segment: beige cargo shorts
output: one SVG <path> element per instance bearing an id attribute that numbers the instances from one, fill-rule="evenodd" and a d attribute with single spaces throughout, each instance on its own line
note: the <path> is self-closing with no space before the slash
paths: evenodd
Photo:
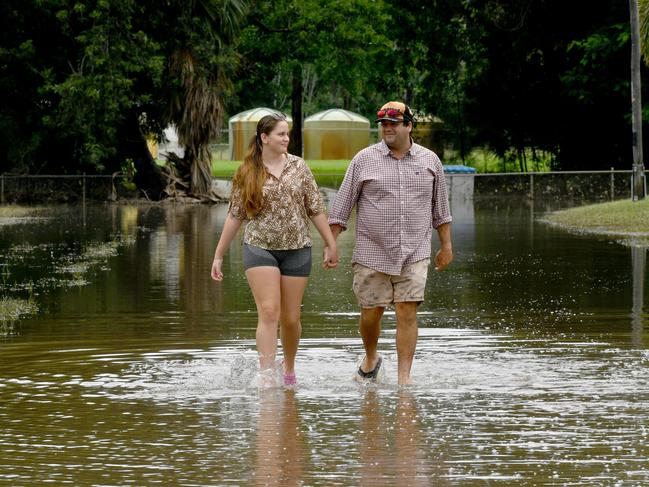
<path id="1" fill-rule="evenodd" d="M 430 259 L 425 259 L 405 266 L 399 276 L 393 276 L 379 272 L 357 263 L 353 264 L 354 277 L 353 282 L 353 290 L 362 308 L 388 307 L 396 302 L 415 302 L 419 303 L 423 301 Z"/>

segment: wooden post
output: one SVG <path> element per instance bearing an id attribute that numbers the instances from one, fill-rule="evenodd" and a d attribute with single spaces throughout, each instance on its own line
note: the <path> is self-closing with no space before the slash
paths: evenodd
<path id="1" fill-rule="evenodd" d="M 615 168 L 611 167 L 610 180 L 610 193 L 611 201 L 615 200 L 614 199 L 614 169 Z"/>

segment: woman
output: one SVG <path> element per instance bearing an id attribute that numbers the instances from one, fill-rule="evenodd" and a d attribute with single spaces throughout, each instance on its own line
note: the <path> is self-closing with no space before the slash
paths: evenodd
<path id="1" fill-rule="evenodd" d="M 269 386 L 271 374 L 263 372 L 272 370 L 276 357 L 278 324 L 282 327 L 280 335 L 283 351 L 283 382 L 289 386 L 296 384 L 294 365 L 301 332 L 300 314 L 302 301 L 311 267 L 311 238 L 309 228 L 309 218 L 325 242 L 323 267 L 334 268 L 338 262 L 336 243 L 328 225 L 324 203 L 311 172 L 303 159 L 287 153 L 289 138 L 289 128 L 285 117 L 280 114 L 266 115 L 258 122 L 256 132 L 243 163 L 234 175 L 232 192 L 228 214 L 216 249 L 211 271 L 212 278 L 217 281 L 223 280 L 222 264 L 224 256 L 243 221 L 247 222 L 244 233 L 243 262 L 246 276 L 257 306 L 258 318 L 256 341 L 262 375 Z"/>

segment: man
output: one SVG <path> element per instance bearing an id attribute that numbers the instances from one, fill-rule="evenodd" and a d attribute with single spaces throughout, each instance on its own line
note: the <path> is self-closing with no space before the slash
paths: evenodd
<path id="1" fill-rule="evenodd" d="M 423 301 L 428 267 L 430 263 L 432 229 L 436 229 L 441 246 L 435 257 L 435 270 L 442 272 L 452 261 L 451 218 L 442 164 L 435 153 L 413 142 L 411 135 L 413 127 L 413 114 L 405 103 L 391 101 L 385 104 L 377 113 L 382 135 L 382 141 L 359 152 L 352 160 L 330 210 L 329 223 L 335 238 L 345 229 L 352 210 L 356 205 L 356 243 L 352 258 L 354 274 L 353 289 L 361 307 L 360 330 L 366 354 L 357 372 L 358 378 L 376 380 L 382 360 L 377 351 L 382 316 L 386 307 L 394 304 L 397 320 L 396 344 L 398 360 L 398 384 L 403 385 L 411 383 L 410 373 L 418 336 L 417 307 Z"/>

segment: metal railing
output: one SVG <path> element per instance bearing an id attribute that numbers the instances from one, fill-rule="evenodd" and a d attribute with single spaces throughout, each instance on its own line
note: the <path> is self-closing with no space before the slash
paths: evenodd
<path id="1" fill-rule="evenodd" d="M 520 172 L 484 173 L 448 173 L 448 177 L 474 177 L 476 195 L 526 193 L 528 197 L 534 198 L 539 194 L 544 195 L 548 193 L 547 187 L 541 187 L 545 179 L 552 178 L 559 191 L 567 192 L 578 187 L 581 179 L 581 194 L 595 187 L 600 200 L 604 191 L 613 199 L 626 195 L 626 190 L 631 191 L 631 170 L 611 170 L 575 171 Z M 4 204 L 8 201 L 48 200 L 85 203 L 87 199 L 104 200 L 137 195 L 134 191 L 121 183 L 128 178 L 125 174 L 105 175 L 22 175 L 0 174 L 0 204 Z M 339 187 L 344 175 L 339 173 L 316 174 L 316 178 L 320 185 L 335 189 Z M 571 177 L 577 182 L 568 184 Z M 505 193 L 499 189 L 509 187 Z"/>
<path id="2" fill-rule="evenodd" d="M 34 200 L 45 199 L 49 196 L 55 200 L 61 200 L 65 202 L 84 202 L 90 197 L 107 200 L 113 192 L 116 199 L 120 194 L 124 194 L 128 191 L 120 184 L 127 176 L 122 174 L 106 175 L 90 175 L 86 174 L 76 175 L 22 175 L 0 174 L 0 204 L 5 204 L 8 199 L 15 200 L 28 199 L 25 195 L 31 196 Z M 11 198 L 6 197 L 9 192 Z"/>
<path id="3" fill-rule="evenodd" d="M 575 179 L 582 178 L 585 182 L 587 177 L 592 185 L 597 188 L 600 194 L 600 198 L 606 184 L 608 197 L 612 200 L 619 196 L 623 196 L 627 189 L 630 196 L 632 170 L 617 170 L 612 168 L 608 170 L 598 170 L 578 171 L 574 170 L 562 171 L 532 172 L 477 173 L 471 174 L 464 174 L 464 176 L 476 176 L 476 186 L 480 179 L 492 177 L 497 178 L 515 178 L 527 180 L 527 195 L 530 199 L 534 199 L 537 195 L 537 191 L 536 187 L 543 182 L 543 179 L 548 179 L 561 177 L 566 183 L 571 176 Z M 520 184 L 519 189 L 524 189 Z M 453 174 L 459 176 L 463 174 Z"/>

